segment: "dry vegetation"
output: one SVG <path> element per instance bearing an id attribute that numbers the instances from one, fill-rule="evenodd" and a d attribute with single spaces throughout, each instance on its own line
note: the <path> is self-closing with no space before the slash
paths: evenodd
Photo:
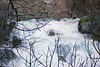
<path id="1" fill-rule="evenodd" d="M 31 18 L 29 19 L 34 18 L 59 18 L 57 19 L 62 18 L 69 17 L 69 9 L 67 5 L 66 4 L 67 3 L 66 0 L 60 1 L 61 0 L 57 1 L 59 0 L 51 1 L 48 3 L 42 0 L 37 0 L 39 1 L 35 0 L 27 0 L 29 1 L 25 0 L 12 0 L 12 4 L 13 3 L 15 8 L 17 9 L 18 15 L 20 19 L 25 18 L 23 19 L 27 18 L 25 19 L 29 18 L 27 19 Z M 3 12 L 5 10 L 5 12 L 9 11 L 7 10 L 8 8 L 10 13 L 12 13 L 9 15 L 13 14 L 11 15 L 15 15 L 12 9 L 11 5 L 9 5 L 9 1 L 7 0 L 2 0 L 3 4 L 0 5 L 4 7 L 2 8 L 6 8 L 6 9 L 2 9 Z M 67 9 L 66 7 L 67 6 Z"/>

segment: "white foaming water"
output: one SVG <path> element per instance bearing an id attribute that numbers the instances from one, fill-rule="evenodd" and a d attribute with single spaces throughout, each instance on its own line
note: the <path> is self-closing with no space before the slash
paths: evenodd
<path id="1" fill-rule="evenodd" d="M 77 57 L 77 63 L 79 58 L 81 57 L 84 60 L 86 59 L 87 53 L 85 48 L 83 44 L 82 46 L 82 42 L 84 45 L 84 40 L 85 42 L 83 34 L 81 34 L 78 30 L 78 24 L 79 18 L 75 19 L 70 19 L 64 18 L 66 19 L 62 19 L 59 21 L 51 20 L 47 25 L 38 30 L 34 31 L 29 31 L 27 32 L 23 31 L 19 31 L 18 36 L 23 39 L 27 42 L 28 40 L 31 43 L 35 41 L 35 40 L 37 41 L 39 42 L 37 42 L 33 45 L 34 47 L 35 52 L 37 57 L 40 57 L 38 56 L 42 55 L 39 59 L 41 62 L 45 64 L 46 60 L 45 53 L 47 53 L 48 49 L 48 45 L 50 48 L 51 54 L 53 51 L 55 43 L 55 39 L 57 39 L 57 33 L 61 34 L 60 35 L 60 39 L 59 44 L 68 45 L 72 46 L 76 44 L 78 45 L 77 56 L 79 53 L 79 57 L 80 56 L 78 59 Z M 25 25 L 20 25 L 20 27 L 18 28 L 27 29 L 29 30 L 36 27 L 36 23 L 37 24 L 35 19 L 28 21 L 24 21 L 18 22 Z M 28 62 L 30 59 L 29 49 L 25 49 L 25 47 L 22 51 L 22 47 L 21 49 L 18 49 L 18 50 L 20 54 L 20 55 L 18 53 L 15 48 L 14 52 L 19 56 L 21 55 L 23 58 L 27 59 Z M 13 64 L 16 66 L 17 65 L 17 67 L 23 67 L 27 66 L 25 60 L 24 60 L 20 58 L 18 63 L 16 64 Z M 57 67 L 57 62 L 58 60 L 56 52 L 55 52 L 52 64 L 52 67 Z M 53 30 L 54 31 L 56 35 L 54 36 L 48 36 L 48 32 L 51 30 Z M 68 65 L 68 63 L 66 62 L 64 62 L 64 66 L 67 67 Z M 66 56 L 66 60 L 68 60 L 69 62 L 70 56 L 69 54 L 67 58 Z M 27 43 L 25 44 L 23 45 L 29 47 L 29 43 Z M 48 66 L 50 61 L 50 59 L 49 57 L 48 62 Z M 60 62 L 60 67 L 64 67 L 63 66 Z M 94 54 L 95 53 L 94 49 L 92 53 Z M 42 67 L 42 65 L 37 66 L 40 67 Z M 93 47 L 91 46 L 90 46 L 91 48 Z M 36 63 L 37 65 L 39 64 L 37 63 Z M 91 41 L 93 40 L 88 40 Z M 15 62 L 16 63 L 17 59 Z M 34 60 L 33 58 L 32 60 Z"/>

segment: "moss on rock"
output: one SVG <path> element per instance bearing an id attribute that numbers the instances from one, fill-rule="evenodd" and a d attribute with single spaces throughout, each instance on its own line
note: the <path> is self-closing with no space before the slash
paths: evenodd
<path id="1" fill-rule="evenodd" d="M 78 28 L 79 32 L 83 33 L 84 34 L 92 34 L 92 38 L 95 40 L 100 41 L 100 22 L 99 24 L 100 20 L 99 17 L 100 19 L 100 17 L 94 14 L 92 15 L 91 15 L 85 18 L 80 19 L 79 23 L 78 24 Z"/>
<path id="2" fill-rule="evenodd" d="M 79 32 L 81 32 L 81 28 L 84 23 L 84 26 L 86 22 L 86 18 L 82 18 L 82 20 L 81 18 L 78 24 L 78 28 Z"/>
<path id="3" fill-rule="evenodd" d="M 55 36 L 55 32 L 52 30 L 50 30 L 48 34 L 48 36 Z"/>
<path id="4" fill-rule="evenodd" d="M 96 15 L 94 14 L 92 15 L 91 15 L 85 18 L 81 18 L 78 24 L 78 30 L 83 33 L 82 30 L 83 30 L 85 29 L 80 29 L 84 26 L 89 29 L 89 27 L 92 27 L 93 29 L 93 23 L 96 18 Z M 88 33 L 88 31 L 84 32 L 85 33 Z M 91 31 L 91 30 L 90 29 L 90 31 Z"/>

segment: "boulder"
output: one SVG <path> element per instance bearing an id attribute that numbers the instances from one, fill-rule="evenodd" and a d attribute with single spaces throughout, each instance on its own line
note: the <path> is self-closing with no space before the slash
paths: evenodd
<path id="1" fill-rule="evenodd" d="M 48 32 L 48 36 L 55 36 L 56 34 L 54 30 L 49 30 Z"/>
<path id="2" fill-rule="evenodd" d="M 90 24 L 89 26 L 90 22 L 87 21 L 86 23 L 86 18 L 81 18 L 83 19 L 80 19 L 78 26 L 79 33 L 80 32 L 84 34 L 90 34 L 91 33 Z"/>
<path id="3" fill-rule="evenodd" d="M 100 16 L 94 15 L 90 15 L 92 16 L 89 16 L 85 18 L 80 19 L 80 20 L 78 24 L 78 28 L 79 32 L 83 33 L 84 34 L 92 34 L 92 38 L 100 41 L 100 18 L 99 20 Z"/>
<path id="4" fill-rule="evenodd" d="M 71 49 L 71 46 L 70 45 L 66 45 L 60 44 L 57 49 L 58 59 L 62 61 L 66 62 L 66 57 L 69 53 Z"/>

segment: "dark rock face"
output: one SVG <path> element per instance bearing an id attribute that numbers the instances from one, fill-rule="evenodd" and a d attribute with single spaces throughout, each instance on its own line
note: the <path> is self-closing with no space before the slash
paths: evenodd
<path id="1" fill-rule="evenodd" d="M 100 17 L 99 15 L 95 23 L 94 24 L 94 30 L 93 30 L 95 35 L 99 36 L 100 38 Z"/>
<path id="2" fill-rule="evenodd" d="M 99 27 L 95 29 L 94 30 L 95 34 L 100 37 L 100 27 Z"/>

